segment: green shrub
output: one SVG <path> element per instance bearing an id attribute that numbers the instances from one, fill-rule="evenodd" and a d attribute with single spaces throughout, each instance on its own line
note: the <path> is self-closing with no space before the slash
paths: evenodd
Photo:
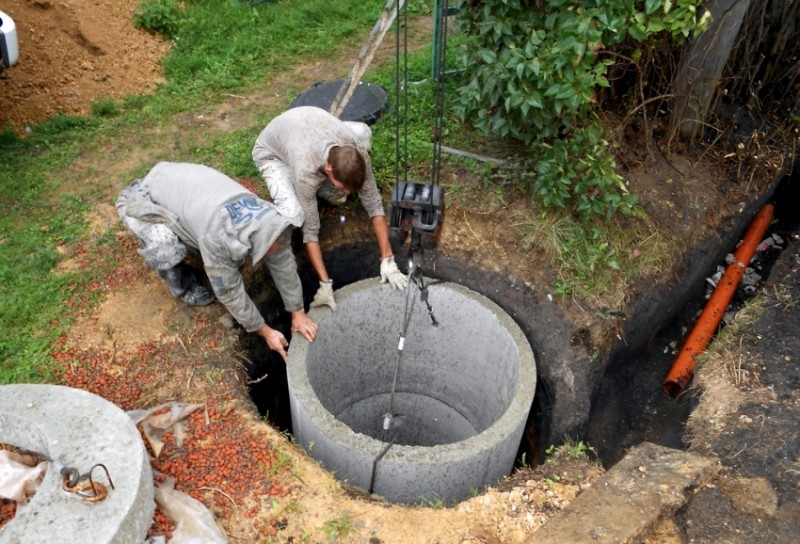
<path id="1" fill-rule="evenodd" d="M 144 0 L 141 4 L 134 9 L 133 17 L 134 25 L 138 28 L 142 29 L 152 34 L 159 34 L 163 36 L 167 39 L 172 39 L 176 36 L 181 15 L 181 9 L 177 0 Z"/>
<path id="2" fill-rule="evenodd" d="M 696 10 L 701 0 L 647 0 L 641 3 L 630 0 L 484 0 L 479 3 L 459 0 L 458 25 L 470 37 L 461 49 L 460 60 L 466 70 L 455 109 L 463 120 L 469 120 L 480 130 L 519 140 L 529 145 L 537 166 L 532 188 L 546 205 L 572 208 L 581 216 L 599 215 L 612 216 L 618 212 L 631 213 L 636 200 L 628 194 L 621 179 L 615 172 L 615 164 L 595 110 L 598 90 L 610 86 L 607 76 L 608 67 L 614 63 L 614 57 L 603 53 L 627 39 L 644 43 L 649 37 L 662 32 L 684 37 L 703 28 L 708 17 L 697 19 Z"/>
<path id="3" fill-rule="evenodd" d="M 533 152 L 536 175 L 532 179 L 533 198 L 540 198 L 545 206 L 565 208 L 571 203 L 573 209 L 582 219 L 587 220 L 593 216 L 612 216 L 618 211 L 627 214 L 634 214 L 639 197 L 628 193 L 624 179 L 616 173 L 614 159 L 608 151 L 610 144 L 605 138 L 599 123 L 591 123 L 574 130 L 568 136 L 548 142 L 544 139 L 535 141 L 530 147 Z"/>

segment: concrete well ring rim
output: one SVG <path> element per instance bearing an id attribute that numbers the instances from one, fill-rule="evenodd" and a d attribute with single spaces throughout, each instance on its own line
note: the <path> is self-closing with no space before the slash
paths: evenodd
<path id="1" fill-rule="evenodd" d="M 427 447 L 395 445 L 385 453 L 383 459 L 387 461 L 401 459 L 405 462 L 419 464 L 443 464 L 468 459 L 502 441 L 521 419 L 526 421 L 533 404 L 537 375 L 534 354 L 528 340 L 516 322 L 498 305 L 482 294 L 452 282 L 441 282 L 437 284 L 467 296 L 495 315 L 519 349 L 519 379 L 511 400 L 504 413 L 487 428 L 479 433 L 462 441 Z M 311 387 L 305 363 L 309 343 L 300 333 L 294 333 L 287 359 L 287 377 L 290 389 L 300 403 L 315 415 L 315 423 L 321 431 L 336 437 L 337 442 L 346 447 L 357 448 L 365 452 L 377 455 L 385 448 L 386 443 L 366 435 L 353 431 L 349 426 L 335 418 L 323 405 Z M 336 291 L 337 304 L 342 304 L 355 293 L 367 287 L 378 284 L 377 277 L 352 283 Z M 312 308 L 307 315 L 323 327 L 326 318 L 333 313 L 328 307 Z M 380 288 L 392 289 L 387 285 Z"/>

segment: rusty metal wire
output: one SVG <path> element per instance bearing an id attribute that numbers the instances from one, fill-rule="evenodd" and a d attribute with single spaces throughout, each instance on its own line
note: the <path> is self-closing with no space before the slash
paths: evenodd
<path id="1" fill-rule="evenodd" d="M 99 463 L 92 466 L 90 470 L 82 476 L 77 468 L 65 466 L 60 471 L 63 478 L 63 489 L 80 497 L 87 502 L 98 502 L 106 498 L 108 493 L 106 486 L 93 480 L 92 473 L 97 467 L 101 467 L 105 472 L 110 487 L 114 490 L 114 485 L 109 472 L 105 465 Z"/>

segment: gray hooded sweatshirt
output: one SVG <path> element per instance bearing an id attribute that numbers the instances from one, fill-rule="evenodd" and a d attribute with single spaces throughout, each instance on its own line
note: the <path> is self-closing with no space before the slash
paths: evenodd
<path id="1" fill-rule="evenodd" d="M 290 109 L 274 118 L 258 136 L 252 152 L 255 164 L 259 166 L 268 160 L 278 159 L 287 164 L 291 171 L 296 195 L 306 217 L 302 229 L 304 243 L 318 241 L 320 223 L 316 194 L 327 178 L 322 169 L 327 162 L 328 153 L 333 146 L 345 146 L 357 148 L 366 162 L 366 177 L 359 195 L 362 203 L 370 218 L 384 215 L 383 205 L 372 170 L 370 155 L 364 143 L 347 123 L 332 115 L 325 110 L 314 106 L 301 106 Z"/>
<path id="2" fill-rule="evenodd" d="M 272 204 L 258 197 L 229 177 L 209 167 L 196 164 L 160 162 L 141 181 L 142 190 L 124 190 L 117 201 L 117 209 L 121 216 L 126 215 L 142 221 L 167 225 L 184 243 L 199 251 L 214 293 L 236 320 L 249 332 L 256 331 L 266 323 L 251 299 L 247 294 L 239 270 L 249 256 L 254 265 L 264 259 L 288 313 L 303 308 L 302 289 L 291 244 L 291 230 L 289 222 L 279 214 Z M 267 253 L 274 242 L 278 242 L 277 250 Z"/>

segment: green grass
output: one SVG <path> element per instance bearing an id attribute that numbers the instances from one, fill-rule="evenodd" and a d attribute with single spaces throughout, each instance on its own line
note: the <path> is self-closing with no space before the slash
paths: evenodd
<path id="1" fill-rule="evenodd" d="M 38 135 L 22 142 L 13 132 L 5 131 L 1 134 L 0 184 L 0 281 L 3 287 L 0 308 L 0 384 L 15 381 L 36 381 L 45 378 L 52 363 L 48 353 L 49 341 L 65 327 L 62 308 L 74 280 L 71 276 L 50 274 L 58 262 L 57 247 L 75 242 L 83 232 L 83 218 L 86 208 L 73 194 L 58 195 L 57 178 L 40 165 L 57 167 L 65 163 L 65 148 L 71 147 L 59 134 L 60 128 L 66 131 L 79 130 L 87 123 L 78 120 L 65 122 L 63 118 L 54 118 L 43 125 Z M 59 151 L 48 151 L 54 145 Z"/>
<path id="2" fill-rule="evenodd" d="M 244 92 L 260 84 L 267 76 L 285 70 L 297 62 L 315 57 L 324 58 L 336 47 L 344 43 L 358 46 L 365 29 L 371 28 L 380 12 L 376 5 L 357 0 L 339 0 L 335 2 L 319 2 L 315 0 L 295 0 L 270 3 L 254 8 L 240 1 L 216 1 L 186 4 L 177 26 L 172 53 L 163 63 L 167 85 L 157 93 L 159 98 L 153 109 L 162 114 L 184 111 L 208 100 L 216 101 L 225 93 Z"/>
<path id="3" fill-rule="evenodd" d="M 324 525 L 324 532 L 328 538 L 328 543 L 336 542 L 337 539 L 346 537 L 356 530 L 350 517 L 350 513 L 348 511 L 344 511 L 340 517 L 326 521 Z"/>
<path id="4" fill-rule="evenodd" d="M 69 194 L 53 197 L 57 189 L 49 179 L 29 173 L 12 177 L 18 184 L 10 191 L 4 188 L 0 202 L 0 233 L 0 280 L 3 286 L 2 304 L 0 308 L 0 326 L 3 333 L 0 339 L 0 384 L 15 381 L 35 381 L 47 377 L 52 361 L 48 354 L 49 342 L 69 324 L 69 318 L 64 315 L 63 307 L 73 288 L 82 281 L 89 281 L 90 277 L 76 278 L 69 274 L 54 274 L 53 270 L 59 262 L 57 247 L 75 244 L 86 228 L 83 222 L 87 207 L 79 198 Z M 10 180 L 12 176 L 3 168 L 0 172 L 2 179 Z"/>
<path id="5" fill-rule="evenodd" d="M 555 266 L 558 276 L 553 286 L 554 294 L 597 302 L 602 298 L 602 304 L 610 311 L 621 310 L 627 299 L 629 278 L 647 274 L 652 275 L 668 268 L 669 243 L 661 238 L 656 231 L 647 232 L 644 223 L 633 221 L 624 226 L 619 222 L 597 220 L 582 223 L 574 219 L 566 212 L 540 210 L 539 215 L 518 226 L 523 229 L 523 245 L 528 248 L 536 247 L 545 254 L 547 260 Z"/>
<path id="6" fill-rule="evenodd" d="M 583 441 L 577 441 L 567 436 L 563 436 L 563 442 L 560 446 L 550 445 L 546 450 L 546 454 L 548 458 L 548 462 L 552 462 L 555 457 L 562 455 L 567 455 L 575 460 L 584 457 L 597 456 L 596 448 Z M 561 478 L 555 475 L 553 478 L 557 481 Z"/>

